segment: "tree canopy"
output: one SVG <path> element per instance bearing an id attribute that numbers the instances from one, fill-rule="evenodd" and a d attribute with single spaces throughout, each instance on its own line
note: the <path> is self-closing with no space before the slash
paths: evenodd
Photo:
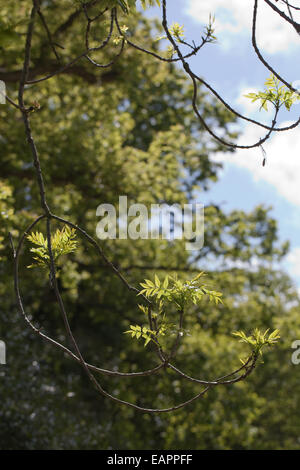
<path id="1" fill-rule="evenodd" d="M 183 240 L 101 240 L 102 259 L 79 227 L 93 236 L 97 225 L 96 208 L 102 201 L 117 205 L 120 194 L 127 195 L 129 202 L 179 204 L 195 201 L 218 180 L 221 164 L 211 157 L 219 150 L 233 152 L 236 135 L 230 126 L 238 117 L 199 82 L 195 98 L 195 85 L 188 80 L 185 68 L 176 67 L 181 52 L 175 49 L 182 39 L 180 25 L 170 28 L 172 51 L 164 50 L 157 38 L 165 33 L 161 24 L 134 10 L 135 1 L 38 2 L 27 0 L 20 5 L 0 1 L 2 13 L 0 79 L 6 82 L 8 104 L 1 107 L 0 143 L 1 147 L 0 214 L 1 304 L 0 338 L 6 342 L 8 363 L 1 372 L 0 446 L 6 449 L 143 449 L 204 449 L 298 448 L 297 379 L 291 360 L 291 342 L 300 333 L 299 298 L 293 283 L 278 266 L 288 250 L 288 243 L 278 243 L 277 222 L 270 216 L 270 208 L 260 205 L 249 212 L 227 211 L 213 202 L 205 208 L 205 243 L 202 249 L 191 254 L 185 250 Z M 222 376 L 236 370 L 248 375 L 249 363 L 240 364 L 239 359 L 249 360 L 255 370 L 246 379 L 216 387 L 210 386 L 209 393 L 189 406 L 167 414 L 143 413 L 101 397 L 90 384 L 71 336 L 64 327 L 57 292 L 61 293 L 70 326 L 85 362 L 112 372 L 100 375 L 101 385 L 112 396 L 142 408 L 171 408 L 203 392 L 196 380 L 225 381 Z M 163 366 L 153 374 L 134 376 L 130 374 L 154 369 L 158 365 L 153 330 L 132 330 L 145 323 L 149 314 L 147 299 L 157 300 L 157 313 L 161 299 L 167 301 L 171 320 L 182 310 L 177 293 L 184 295 L 188 309 L 182 324 L 158 345 L 171 351 L 174 344 L 178 349 L 173 368 Z M 19 254 L 19 281 L 28 322 L 21 317 L 14 293 L 12 278 L 12 248 L 23 235 L 23 250 Z M 261 358 L 256 347 L 272 339 L 272 332 L 279 329 L 281 338 L 277 346 Z M 41 342 L 42 334 L 68 347 L 80 360 L 74 361 L 48 341 Z M 275 101 L 275 109 L 295 97 L 287 94 L 279 104 L 275 94 L 250 98 Z M 48 272 L 41 267 L 27 268 L 34 263 L 32 254 L 45 262 Z M 70 242 L 54 264 L 63 236 Z M 205 39 L 209 43 L 214 37 L 212 24 L 208 24 Z M 222 138 L 216 140 L 208 133 L 202 119 Z M 190 286 L 197 286 L 201 299 L 191 297 Z M 131 340 L 140 334 L 148 345 Z M 206 265 L 207 277 L 195 277 Z M 107 36 L 111 39 L 105 47 L 97 49 Z M 28 233 L 26 228 L 43 215 Z M 278 82 L 267 83 L 270 91 Z M 74 234 L 64 220 L 73 224 Z M 142 289 L 145 298 L 135 295 Z M 83 56 L 72 65 L 73 57 Z M 166 60 L 155 60 L 154 53 Z M 239 343 L 232 333 L 238 332 Z M 93 49 L 90 56 L 84 50 Z"/>

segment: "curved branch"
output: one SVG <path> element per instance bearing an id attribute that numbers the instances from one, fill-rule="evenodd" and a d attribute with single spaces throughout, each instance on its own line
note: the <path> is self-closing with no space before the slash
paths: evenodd
<path id="1" fill-rule="evenodd" d="M 298 90 L 293 87 L 271 67 L 268 63 L 263 57 L 257 45 L 256 38 L 256 32 L 257 14 L 258 0 L 254 0 L 253 16 L 252 27 L 252 44 L 255 51 L 259 59 L 268 70 L 274 75 L 288 88 L 295 93 L 299 95 L 300 95 L 300 94 L 299 90 Z"/>
<path id="2" fill-rule="evenodd" d="M 268 4 L 270 8 L 271 8 L 278 14 L 286 21 L 292 25 L 295 29 L 297 33 L 300 33 L 300 24 L 296 22 L 292 19 L 289 17 L 282 11 L 277 7 L 269 0 L 264 0 L 266 4 Z"/>
<path id="3" fill-rule="evenodd" d="M 46 80 L 60 73 L 65 73 L 75 66 L 75 63 L 84 57 L 94 65 L 102 68 L 111 66 L 123 50 L 126 39 L 122 33 L 123 40 L 121 49 L 115 59 L 106 65 L 99 64 L 89 57 L 90 52 L 98 51 L 106 47 L 111 39 L 115 22 L 120 33 L 115 7 L 111 11 L 111 18 L 110 29 L 107 36 L 99 46 L 93 48 L 89 48 L 89 35 L 91 22 L 102 16 L 102 12 L 91 20 L 86 9 L 84 9 L 88 23 L 86 31 L 86 50 L 66 65 L 47 76 L 37 80 L 28 81 L 30 62 L 31 45 L 36 13 L 39 14 L 48 35 L 48 40 L 52 43 L 50 32 L 41 13 L 38 0 L 33 0 L 33 5 L 29 25 L 27 30 L 23 68 L 21 74 L 18 97 L 19 105 L 9 101 L 21 111 L 24 123 L 26 137 L 32 153 L 40 194 L 41 206 L 45 213 L 35 219 L 21 237 L 16 252 L 13 245 L 12 237 L 10 237 L 14 260 L 14 280 L 16 296 L 19 309 L 21 313 L 34 332 L 50 343 L 63 351 L 80 364 L 89 379 L 101 395 L 119 404 L 125 405 L 142 412 L 153 413 L 166 413 L 185 407 L 201 397 L 211 388 L 215 386 L 232 384 L 244 379 L 251 373 L 256 364 L 257 356 L 253 353 L 242 367 L 231 373 L 210 382 L 191 377 L 178 369 L 170 363 L 169 359 L 175 356 L 180 339 L 180 334 L 178 334 L 169 357 L 166 356 L 161 346 L 157 342 L 157 351 L 162 363 L 153 368 L 142 372 L 126 373 L 102 369 L 86 362 L 71 329 L 64 303 L 58 286 L 51 237 L 51 220 L 58 220 L 80 232 L 93 246 L 109 267 L 129 290 L 136 294 L 140 291 L 130 284 L 116 266 L 109 260 L 96 240 L 80 227 L 56 215 L 51 213 L 47 203 L 42 171 L 38 152 L 31 131 L 28 109 L 26 109 L 24 102 L 24 95 L 25 85 L 36 83 Z M 50 283 L 54 291 L 68 337 L 70 340 L 75 353 L 63 345 L 48 336 L 35 327 L 26 314 L 23 304 L 19 283 L 19 257 L 28 231 L 45 218 L 47 225 L 47 244 L 50 262 Z M 107 392 L 96 378 L 93 373 L 98 372 L 105 375 L 120 377 L 139 377 L 152 375 L 168 367 L 180 376 L 200 385 L 205 385 L 205 388 L 188 400 L 176 405 L 165 408 L 146 408 L 120 399 Z M 205 44 L 205 38 L 199 48 L 191 46 L 192 52 L 185 57 L 168 29 L 166 10 L 166 0 L 162 0 L 163 18 L 162 24 L 169 40 L 177 54 L 179 58 L 165 61 L 170 62 L 180 61 L 193 82 L 193 108 L 204 128 L 219 142 L 233 148 L 252 148 L 260 145 L 267 140 L 275 128 L 276 120 L 279 108 L 275 106 L 275 115 L 271 127 L 262 125 L 268 129 L 268 133 L 255 144 L 247 146 L 242 146 L 227 142 L 215 134 L 209 127 L 201 116 L 197 106 L 198 80 L 206 86 L 233 112 L 237 115 L 212 88 L 191 71 L 186 59 L 197 52 Z M 156 320 L 151 315 L 151 301 L 143 296 L 149 307 L 149 326 L 157 330 Z M 163 60 L 160 56 L 129 42 L 132 47 Z M 179 328 L 182 329 L 183 312 L 180 312 Z M 244 117 L 242 118 L 261 126 L 262 124 Z M 245 371 L 237 377 L 226 380 L 242 371 Z"/>
<path id="4" fill-rule="evenodd" d="M 191 71 L 191 70 L 189 65 L 184 58 L 179 47 L 176 43 L 169 30 L 167 20 L 167 4 L 166 0 L 163 0 L 162 3 L 163 15 L 163 19 L 162 24 L 168 38 L 170 42 L 180 58 L 183 67 L 186 72 L 190 77 L 192 81 L 193 87 L 193 92 L 192 105 L 195 113 L 199 120 L 203 126 L 212 137 L 220 143 L 228 147 L 236 149 L 249 149 L 261 146 L 265 141 L 269 139 L 275 127 L 278 113 L 279 110 L 277 106 L 275 109 L 275 113 L 271 127 L 267 134 L 263 137 L 259 139 L 256 143 L 249 145 L 240 145 L 229 142 L 220 137 L 211 130 L 204 119 L 201 115 L 197 106 L 197 101 L 198 93 L 196 80 L 200 79 Z"/>

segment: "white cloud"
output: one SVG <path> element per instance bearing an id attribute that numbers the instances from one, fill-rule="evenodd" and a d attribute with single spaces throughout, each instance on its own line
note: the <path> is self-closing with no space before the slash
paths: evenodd
<path id="1" fill-rule="evenodd" d="M 269 183 L 275 187 L 279 195 L 285 198 L 290 203 L 300 206 L 300 132 L 298 128 L 292 130 L 277 133 L 268 141 L 263 146 L 267 155 L 266 166 L 262 167 L 263 155 L 260 148 L 256 148 L 248 150 L 238 150 L 233 154 L 219 154 L 215 156 L 216 160 L 236 165 L 237 166 L 249 170 L 255 180 Z M 264 133 L 263 128 L 248 124 L 239 139 L 238 143 L 242 145 L 250 145 L 255 143 Z M 282 126 L 288 126 L 290 122 L 285 122 Z"/>
<path id="2" fill-rule="evenodd" d="M 215 23 L 216 29 L 216 34 L 221 43 L 226 44 L 237 41 L 235 35 L 247 34 L 250 40 L 251 36 L 253 6 L 253 2 L 242 0 L 211 0 L 207 1 L 193 0 L 188 0 L 187 12 L 193 19 L 205 24 L 207 24 L 210 13 L 215 14 L 216 19 Z M 257 40 L 260 48 L 271 54 L 289 50 L 291 47 L 299 44 L 299 37 L 293 27 L 285 21 L 266 4 L 263 2 L 259 2 L 257 28 Z"/>

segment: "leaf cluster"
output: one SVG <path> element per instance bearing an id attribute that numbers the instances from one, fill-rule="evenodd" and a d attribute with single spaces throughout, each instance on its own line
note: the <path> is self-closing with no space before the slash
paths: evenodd
<path id="1" fill-rule="evenodd" d="M 127 14 L 131 11 L 130 10 L 134 9 L 136 5 L 136 0 L 117 0 L 117 4 L 121 7 L 123 11 Z M 156 4 L 156 5 L 160 6 L 160 0 L 141 0 L 142 7 L 145 9 Z"/>
<path id="2" fill-rule="evenodd" d="M 259 108 L 268 111 L 268 102 L 274 105 L 276 109 L 279 109 L 283 104 L 287 110 L 290 111 L 291 107 L 296 101 L 300 99 L 300 96 L 287 88 L 285 85 L 280 86 L 280 81 L 272 74 L 265 82 L 266 91 L 255 93 L 250 93 L 244 96 L 248 98 L 253 102 L 260 100 L 261 104 Z"/>
<path id="3" fill-rule="evenodd" d="M 78 243 L 76 239 L 76 230 L 68 226 L 64 226 L 61 230 L 57 229 L 53 237 L 51 235 L 51 242 L 53 257 L 54 261 L 57 261 L 60 256 L 68 254 L 75 251 Z M 50 264 L 50 257 L 48 247 L 48 241 L 41 232 L 33 232 L 26 237 L 30 242 L 37 246 L 30 249 L 30 252 L 34 254 L 33 258 L 36 263 L 27 267 L 29 268 L 38 267 L 49 268 Z"/>
<path id="4" fill-rule="evenodd" d="M 210 290 L 206 284 L 201 281 L 205 272 L 200 272 L 199 274 L 189 281 L 183 281 L 178 279 L 177 276 L 169 276 L 168 274 L 162 282 L 156 274 L 153 281 L 146 279 L 141 285 L 144 289 L 140 291 L 139 295 L 144 295 L 148 298 L 154 297 L 158 300 L 165 302 L 173 303 L 178 310 L 183 310 L 187 305 L 192 304 L 198 305 L 202 301 L 204 297 L 208 297 L 209 301 L 213 301 L 216 305 L 221 302 L 222 293 L 214 290 Z"/>
<path id="5" fill-rule="evenodd" d="M 269 328 L 263 333 L 257 328 L 255 328 L 252 335 L 248 336 L 242 331 L 233 332 L 233 335 L 240 338 L 240 342 L 243 342 L 249 345 L 255 355 L 262 355 L 262 351 L 265 346 L 272 346 L 277 343 L 280 338 L 279 331 L 277 328 L 272 333 L 268 334 L 270 329 Z"/>
<path id="6" fill-rule="evenodd" d="M 155 304 L 155 311 L 150 310 L 149 306 L 138 305 L 139 309 L 151 320 L 152 329 L 144 326 L 135 325 L 131 325 L 129 330 L 124 333 L 130 334 L 133 339 L 145 338 L 145 347 L 151 340 L 158 344 L 159 337 L 168 335 L 177 334 L 183 337 L 185 330 L 183 329 L 182 320 L 185 307 L 189 305 L 199 305 L 203 298 L 207 297 L 209 301 L 213 302 L 217 305 L 222 302 L 221 298 L 222 294 L 216 291 L 208 289 L 207 285 L 202 282 L 203 272 L 201 272 L 191 280 L 186 281 L 182 281 L 175 277 L 167 275 L 162 281 L 155 273 L 154 280 L 146 279 L 141 285 L 143 288 L 138 295 L 144 295 L 148 300 L 150 297 Z M 167 308 L 173 306 L 180 315 L 179 325 L 174 324 L 174 322 L 169 322 L 167 318 Z"/>

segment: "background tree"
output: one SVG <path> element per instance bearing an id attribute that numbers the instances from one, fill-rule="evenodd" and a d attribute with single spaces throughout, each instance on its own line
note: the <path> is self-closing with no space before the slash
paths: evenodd
<path id="1" fill-rule="evenodd" d="M 130 282 L 135 285 L 155 272 L 181 271 L 191 274 L 212 257 L 218 267 L 209 274 L 227 300 L 221 308 L 203 304 L 203 311 L 192 312 L 187 327 L 192 333 L 181 346 L 178 366 L 189 365 L 191 376 L 206 372 L 208 380 L 227 372 L 229 363 L 234 370 L 237 362 L 237 343 L 229 340 L 232 331 L 238 329 L 281 327 L 284 339 L 277 353 L 266 357 L 266 362 L 249 381 L 227 388 L 213 390 L 209 397 L 192 408 L 161 417 L 142 415 L 98 398 L 76 365 L 31 334 L 21 321 L 12 299 L 10 252 L 7 241 L 7 228 L 15 235 L 36 217 L 40 210 L 31 156 L 24 140 L 23 122 L 15 119 L 15 109 L 7 106 L 1 109 L 1 193 L 5 223 L 1 230 L 6 243 L 2 250 L 1 312 L 2 322 L 0 336 L 7 342 L 10 360 L 2 377 L 3 391 L 0 432 L 2 448 L 164 448 L 214 448 L 297 447 L 297 394 L 290 392 L 297 386 L 290 360 L 291 330 L 294 340 L 300 327 L 296 312 L 298 298 L 289 280 L 271 266 L 287 252 L 287 246 L 278 245 L 275 220 L 271 219 L 266 208 L 258 207 L 248 214 L 241 212 L 226 213 L 214 204 L 206 208 L 206 246 L 191 260 L 181 242 L 153 241 L 106 241 L 103 246 L 112 261 L 126 270 Z M 75 220 L 92 233 L 97 222 L 94 211 L 100 202 L 117 203 L 119 194 L 127 194 L 130 201 L 180 203 L 191 201 L 216 181 L 219 165 L 212 162 L 210 155 L 226 147 L 208 139 L 191 111 L 190 91 L 183 74 L 172 64 L 154 63 L 151 57 L 126 48 L 123 54 L 109 71 L 99 73 L 90 65 L 68 71 L 27 90 L 27 102 L 41 109 L 33 114 L 36 141 L 41 153 L 50 206 L 62 216 Z M 58 278 L 74 331 L 85 357 L 110 369 L 137 370 L 148 368 L 153 361 L 150 351 L 143 351 L 123 334 L 130 323 L 141 321 L 135 299 L 98 259 L 85 243 L 81 242 L 78 250 L 66 260 Z M 139 379 L 104 379 L 105 386 L 123 399 L 143 404 L 155 401 L 163 407 L 169 397 L 186 398 L 199 389 L 168 372 L 157 380 L 157 376 Z M 25 267 L 32 262 L 28 243 L 21 275 L 25 303 L 34 321 L 62 342 L 67 341 L 47 277 Z M 15 98 L 23 54 L 23 44 L 19 41 L 27 27 L 21 21 L 32 5 L 28 0 L 21 11 L 13 5 L 2 5 L 9 24 L 5 37 L 10 36 L 9 46 L 4 49 L 1 70 L 15 79 L 7 82 L 9 96 Z M 71 57 L 82 47 L 82 23 L 71 2 L 57 4 L 51 2 L 45 10 L 49 29 L 63 35 L 63 55 Z M 198 98 L 202 113 L 220 133 L 234 139 L 227 128 L 234 118 L 202 90 Z M 36 76 L 54 71 L 49 67 L 54 55 L 42 23 L 36 25 L 32 61 L 39 69 Z M 126 23 L 139 42 L 148 46 L 153 25 L 138 14 L 126 18 Z M 118 43 L 98 56 L 102 63 L 115 54 Z M 15 35 L 11 35 L 11 24 L 17 25 Z M 151 46 L 156 51 L 159 44 L 153 39 Z M 58 11 L 62 26 L 57 27 Z M 242 268 L 231 267 L 242 261 Z"/>

